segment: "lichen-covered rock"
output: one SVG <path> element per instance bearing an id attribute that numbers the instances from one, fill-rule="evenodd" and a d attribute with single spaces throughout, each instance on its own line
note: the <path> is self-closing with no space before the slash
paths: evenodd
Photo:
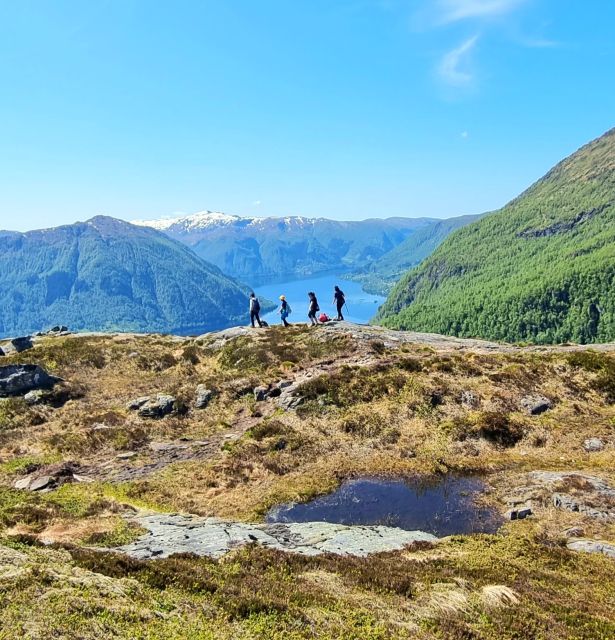
<path id="1" fill-rule="evenodd" d="M 415 542 L 434 542 L 438 539 L 430 533 L 380 526 L 350 526 L 321 522 L 262 524 L 248 524 L 194 516 L 172 515 L 151 515 L 135 519 L 138 524 L 149 530 L 148 534 L 131 544 L 117 549 L 135 558 L 164 558 L 176 553 L 187 553 L 218 558 L 235 548 L 252 543 L 257 543 L 269 548 L 307 555 L 318 555 L 326 552 L 341 555 L 365 556 L 369 554 L 402 549 Z"/>
<path id="2" fill-rule="evenodd" d="M 552 401 L 544 396 L 539 394 L 532 394 L 522 398 L 519 403 L 521 408 L 530 415 L 539 415 L 549 410 L 553 407 Z"/>
<path id="3" fill-rule="evenodd" d="M 13 365 L 0 366 L 0 397 L 20 395 L 24 395 L 32 390 L 39 389 L 51 389 L 60 379 L 49 375 L 44 369 L 37 365 L 31 364 L 15 364 Z"/>
<path id="4" fill-rule="evenodd" d="M 138 409 L 138 413 L 141 417 L 150 418 L 161 418 L 173 412 L 175 407 L 176 399 L 172 395 L 159 394 L 154 398 L 150 399 L 146 402 Z"/>
<path id="5" fill-rule="evenodd" d="M 615 558 L 615 544 L 595 540 L 585 539 L 571 540 L 567 544 L 567 548 L 574 551 L 590 553 L 597 553 L 605 555 L 612 558 Z"/>
<path id="6" fill-rule="evenodd" d="M 197 386 L 196 392 L 195 409 L 205 409 L 209 404 L 213 398 L 214 394 L 212 390 L 201 384 Z"/>
<path id="7" fill-rule="evenodd" d="M 173 412 L 175 408 L 176 399 L 172 395 L 158 394 L 154 397 L 150 396 L 143 396 L 131 401 L 126 405 L 129 410 L 137 411 L 141 417 L 150 418 L 160 418 Z"/>
<path id="8" fill-rule="evenodd" d="M 584 450 L 589 453 L 604 451 L 605 445 L 604 441 L 599 438 L 593 437 L 595 438 L 590 438 L 585 440 L 583 444 Z"/>

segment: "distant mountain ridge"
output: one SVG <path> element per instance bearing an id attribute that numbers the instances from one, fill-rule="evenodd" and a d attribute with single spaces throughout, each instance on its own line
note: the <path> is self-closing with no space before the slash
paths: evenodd
<path id="1" fill-rule="evenodd" d="M 309 218 L 299 216 L 252 218 L 207 211 L 191 215 L 167 219 L 134 222 L 136 224 L 156 228 L 193 249 L 197 255 L 219 267 L 223 272 L 252 284 L 269 279 L 303 277 L 329 272 L 343 272 L 355 269 L 384 255 L 417 231 L 435 222 L 430 218 L 403 218 L 371 219 L 360 221 L 339 221 L 322 218 Z"/>
<path id="2" fill-rule="evenodd" d="M 615 128 L 559 163 L 541 179 L 503 208 L 451 234 L 427 260 L 403 277 L 394 289 L 375 320 L 390 327 L 502 340 L 547 343 L 571 341 L 587 343 L 615 341 Z"/>
<path id="3" fill-rule="evenodd" d="M 61 324 L 76 330 L 110 330 L 184 333 L 218 329 L 246 321 L 248 305 L 247 289 L 222 273 L 218 268 L 205 262 L 182 244 L 153 229 L 137 226 L 108 217 L 98 216 L 86 222 L 24 233 L 0 232 L 0 335 L 27 333 Z"/>

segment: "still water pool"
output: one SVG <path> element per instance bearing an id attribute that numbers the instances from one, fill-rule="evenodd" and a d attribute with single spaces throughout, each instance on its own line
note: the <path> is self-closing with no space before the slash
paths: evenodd
<path id="1" fill-rule="evenodd" d="M 401 528 L 407 530 L 420 530 L 440 536 L 475 533 L 493 533 L 501 526 L 503 519 L 496 510 L 480 503 L 477 499 L 486 489 L 479 477 L 448 475 L 441 478 L 431 478 L 427 480 L 385 480 L 374 478 L 362 478 L 345 482 L 334 492 L 304 504 L 291 504 L 278 506 L 269 511 L 267 522 L 298 522 L 321 521 L 349 525 L 382 525 Z"/>
<path id="2" fill-rule="evenodd" d="M 360 284 L 331 275 L 327 275 L 258 286 L 255 290 L 257 295 L 278 303 L 280 295 L 284 294 L 293 311 L 289 319 L 290 322 L 307 322 L 308 304 L 307 292 L 312 291 L 316 293 L 321 310 L 331 317 L 335 317 L 336 313 L 335 307 L 332 302 L 334 286 L 338 285 L 346 295 L 347 306 L 344 310 L 344 316 L 346 320 L 357 323 L 365 324 L 375 315 L 380 305 L 384 303 L 385 297 L 366 293 L 362 288 Z M 280 322 L 279 314 L 275 310 L 262 317 L 271 324 Z"/>

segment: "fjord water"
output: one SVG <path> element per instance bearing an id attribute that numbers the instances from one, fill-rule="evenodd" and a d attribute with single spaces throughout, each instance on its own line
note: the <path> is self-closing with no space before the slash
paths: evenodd
<path id="1" fill-rule="evenodd" d="M 385 297 L 366 293 L 358 283 L 342 279 L 334 275 L 321 275 L 315 277 L 276 283 L 265 284 L 254 289 L 257 295 L 279 304 L 279 296 L 284 294 L 291 307 L 292 313 L 289 319 L 290 323 L 307 321 L 308 305 L 308 292 L 312 290 L 316 293 L 321 311 L 334 318 L 336 314 L 335 307 L 332 303 L 334 286 L 339 286 L 346 295 L 347 306 L 344 310 L 345 319 L 355 323 L 366 324 L 376 313 L 380 305 L 384 303 Z M 262 316 L 269 324 L 281 321 L 278 313 L 274 311 Z"/>
<path id="2" fill-rule="evenodd" d="M 497 511 L 478 503 L 477 498 L 486 490 L 481 480 L 477 477 L 450 475 L 444 477 L 409 481 L 366 478 L 347 481 L 334 492 L 304 504 L 293 504 L 277 506 L 270 511 L 267 517 L 267 522 L 299 522 L 320 521 L 348 525 L 381 525 L 410 530 L 420 530 L 440 536 L 475 533 L 494 533 L 504 521 Z"/>

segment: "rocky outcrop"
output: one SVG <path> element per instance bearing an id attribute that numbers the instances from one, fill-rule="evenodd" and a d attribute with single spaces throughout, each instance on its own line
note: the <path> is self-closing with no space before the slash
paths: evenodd
<path id="1" fill-rule="evenodd" d="M 139 416 L 146 418 L 161 418 L 171 413 L 175 410 L 176 399 L 172 395 L 158 394 L 155 396 L 142 396 L 128 403 L 127 408 L 138 412 Z"/>
<path id="2" fill-rule="evenodd" d="M 30 391 L 40 389 L 51 389 L 60 379 L 50 375 L 38 365 L 30 364 L 17 364 L 13 365 L 0 366 L 0 397 L 16 396 L 26 394 Z"/>
<path id="3" fill-rule="evenodd" d="M 29 336 L 19 337 L 11 339 L 8 343 L 3 344 L 1 348 L 2 353 L 7 356 L 15 353 L 19 353 L 33 348 L 34 344 Z"/>
<path id="4" fill-rule="evenodd" d="M 74 482 L 82 482 L 90 480 L 85 476 L 81 475 L 79 465 L 73 462 L 64 462 L 55 464 L 43 466 L 33 471 L 14 482 L 14 487 L 18 489 L 34 491 L 45 492 L 55 489 L 64 484 Z"/>
<path id="5" fill-rule="evenodd" d="M 615 489 L 607 482 L 599 477 L 573 471 L 568 472 L 534 471 L 527 474 L 527 483 L 517 488 L 504 499 L 509 506 L 518 510 L 538 506 L 552 505 L 559 509 L 572 512 L 576 512 L 593 519 L 605 521 L 615 521 Z"/>
<path id="6" fill-rule="evenodd" d="M 572 540 L 567 543 L 567 548 L 574 551 L 602 554 L 615 559 L 615 544 L 613 544 L 596 540 L 586 539 L 575 539 L 577 540 Z"/>
<path id="7" fill-rule="evenodd" d="M 134 519 L 139 525 L 149 530 L 148 534 L 133 543 L 116 549 L 133 557 L 145 559 L 166 557 L 178 553 L 192 553 L 198 555 L 218 558 L 235 548 L 255 542 L 265 547 L 307 555 L 315 555 L 326 553 L 361 556 L 386 551 L 398 550 L 417 542 L 434 542 L 438 539 L 431 534 L 420 531 L 411 531 L 381 526 L 349 526 L 320 522 L 273 524 L 248 524 L 194 516 L 173 514 L 169 515 L 150 515 Z"/>

